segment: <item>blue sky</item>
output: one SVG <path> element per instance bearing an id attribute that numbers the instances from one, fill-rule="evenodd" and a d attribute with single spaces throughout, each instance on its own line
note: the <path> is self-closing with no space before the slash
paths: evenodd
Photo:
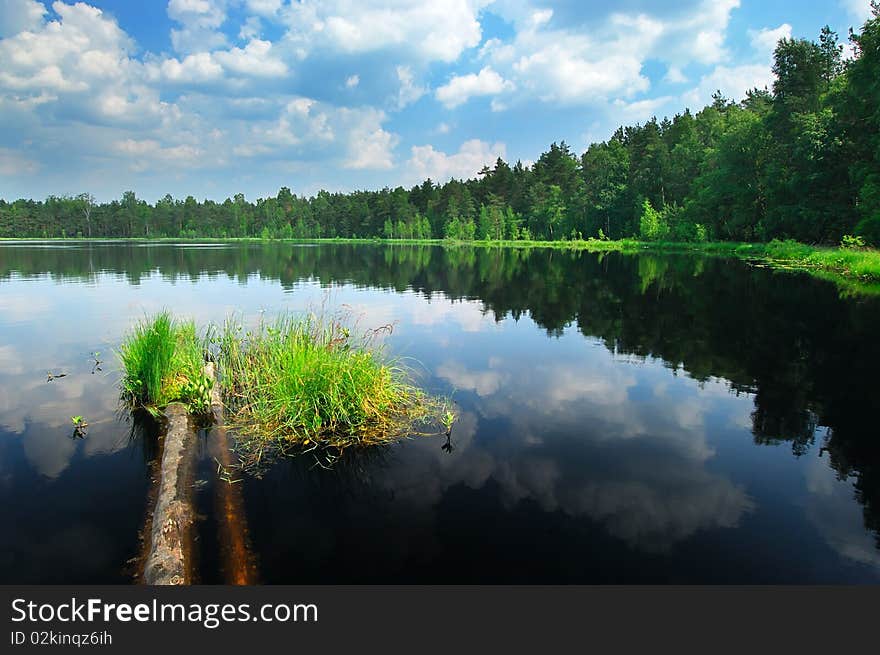
<path id="1" fill-rule="evenodd" d="M 251 199 L 273 195 L 284 185 L 299 194 L 414 184 L 429 176 L 436 181 L 469 176 L 494 159 L 533 161 L 551 142 L 564 140 L 580 153 L 592 142 L 606 139 L 616 127 L 705 105 L 715 88 L 738 100 L 749 87 L 770 85 L 773 44 L 781 36 L 815 37 L 826 23 L 845 37 L 850 26 L 860 26 L 869 14 L 869 0 L 786 1 L 778 0 L 619 0 L 614 3 L 567 0 L 385 0 L 301 0 L 208 0 L 52 2 L 0 0 L 0 196 L 7 199 L 92 192 L 100 201 L 118 197 L 129 188 L 150 202 L 166 194 L 221 200 L 240 191 Z"/>

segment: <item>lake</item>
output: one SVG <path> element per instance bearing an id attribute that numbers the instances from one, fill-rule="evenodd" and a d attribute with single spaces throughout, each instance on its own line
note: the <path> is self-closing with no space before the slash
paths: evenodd
<path id="1" fill-rule="evenodd" d="M 327 471 L 307 456 L 283 460 L 240 483 L 253 554 L 262 583 L 880 583 L 880 443 L 877 429 L 880 299 L 843 296 L 833 284 L 801 274 L 774 272 L 739 261 L 687 256 L 366 244 L 55 242 L 0 242 L 0 583 L 131 583 L 147 506 L 157 434 L 150 422 L 134 421 L 118 408 L 119 368 L 113 352 L 133 322 L 164 307 L 203 324 L 237 313 L 249 325 L 283 311 L 349 311 L 366 328 L 394 324 L 385 348 L 411 366 L 421 387 L 454 400 L 460 416 L 450 437 L 416 437 L 388 448 L 352 454 Z M 219 484 L 208 446 L 211 432 L 200 433 L 197 498 L 200 582 L 223 581 L 213 496 Z M 72 434 L 74 414 L 90 423 L 85 439 Z"/>

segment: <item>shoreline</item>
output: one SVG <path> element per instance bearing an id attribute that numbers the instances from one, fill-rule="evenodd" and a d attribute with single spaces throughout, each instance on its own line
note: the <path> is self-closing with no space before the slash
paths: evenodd
<path id="1" fill-rule="evenodd" d="M 837 283 L 849 291 L 865 293 L 880 293 L 880 250 L 814 246 L 792 241 L 761 243 L 752 243 L 719 241 L 699 243 L 689 242 L 656 242 L 633 239 L 609 240 L 596 239 L 547 241 L 538 240 L 522 241 L 465 241 L 441 239 L 330 238 L 290 239 L 265 239 L 257 237 L 129 237 L 7 238 L 0 238 L 0 243 L 90 242 L 115 243 L 257 243 L 390 245 L 532 249 L 551 249 L 596 252 L 691 254 L 735 258 L 782 271 L 799 271 Z"/>

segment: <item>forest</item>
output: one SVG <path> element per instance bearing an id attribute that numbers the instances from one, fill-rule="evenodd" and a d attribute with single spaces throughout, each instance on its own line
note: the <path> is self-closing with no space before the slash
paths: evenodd
<path id="1" fill-rule="evenodd" d="M 113 238 L 350 238 L 500 240 L 638 239 L 673 242 L 798 240 L 805 243 L 837 245 L 842 239 L 880 246 L 880 5 L 874 2 L 873 15 L 860 30 L 849 35 L 853 57 L 846 57 L 838 35 L 826 26 L 816 40 L 782 39 L 774 52 L 773 89 L 753 89 L 738 103 L 715 93 L 712 104 L 693 114 L 689 109 L 670 118 L 619 128 L 607 141 L 593 144 L 579 156 L 564 142 L 553 144 L 530 166 L 498 160 L 471 179 L 436 184 L 430 178 L 416 186 L 299 196 L 284 186 L 276 196 L 249 201 L 240 193 L 222 202 L 166 196 L 151 205 L 127 190 L 120 199 L 98 204 L 89 192 L 73 197 L 50 196 L 45 200 L 0 200 L 0 238 L 108 237 Z"/>

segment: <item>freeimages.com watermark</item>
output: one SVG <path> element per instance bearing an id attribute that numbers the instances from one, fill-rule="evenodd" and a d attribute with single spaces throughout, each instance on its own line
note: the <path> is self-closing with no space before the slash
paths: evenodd
<path id="1" fill-rule="evenodd" d="M 234 603 L 162 602 L 156 599 L 140 603 L 107 602 L 100 598 L 77 599 L 73 597 L 62 602 L 37 602 L 23 598 L 15 598 L 11 604 L 11 621 L 16 624 L 27 624 L 28 629 L 37 624 L 71 624 L 70 631 L 26 629 L 12 631 L 9 643 L 14 646 L 25 645 L 103 646 L 112 644 L 112 634 L 106 629 L 80 632 L 74 624 L 91 627 L 98 622 L 110 626 L 121 623 L 192 623 L 212 631 L 226 623 L 260 622 L 267 623 L 286 623 L 291 622 L 318 623 L 318 606 L 313 603 L 270 603 L 254 606 L 249 603 Z"/>

